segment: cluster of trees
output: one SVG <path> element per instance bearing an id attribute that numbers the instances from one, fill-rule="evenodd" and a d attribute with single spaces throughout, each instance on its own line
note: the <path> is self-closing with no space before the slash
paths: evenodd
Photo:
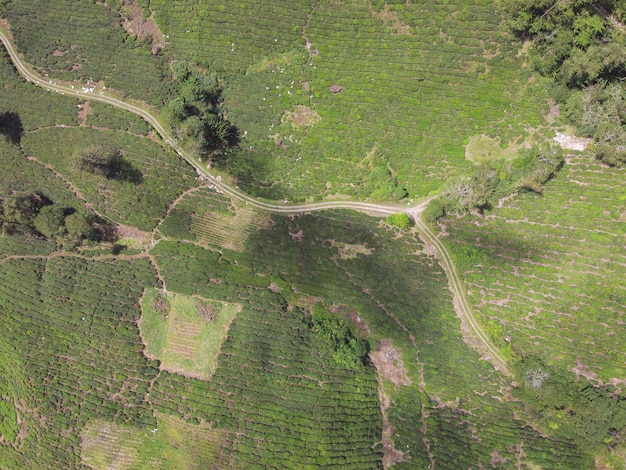
<path id="1" fill-rule="evenodd" d="M 43 236 L 65 247 L 77 246 L 85 240 L 91 240 L 95 241 L 98 237 L 98 233 L 94 226 L 94 220 L 72 208 L 64 207 L 54 203 L 40 192 L 19 192 L 4 196 L 0 209 L 0 222 L 3 233 Z"/>
<path id="2" fill-rule="evenodd" d="M 4 136 L 7 141 L 12 144 L 17 145 L 20 143 L 21 137 L 24 130 L 19 114 L 9 111 L 0 113 L 0 134 Z"/>
<path id="3" fill-rule="evenodd" d="M 583 136 L 593 138 L 594 142 L 593 149 L 597 158 L 610 165 L 616 166 L 626 163 L 626 102 L 624 98 L 624 84 L 615 82 L 611 83 L 601 81 L 582 90 L 573 91 L 564 104 L 564 112 L 571 122 L 576 123 L 578 130 Z"/>
<path id="4" fill-rule="evenodd" d="M 334 315 L 327 308 L 320 304 L 316 304 L 312 313 L 310 326 L 312 330 L 325 344 L 332 351 L 332 356 L 336 363 L 350 369 L 356 369 L 362 367 L 365 363 L 366 358 L 369 351 L 369 344 L 364 340 L 356 336 L 345 320 Z"/>
<path id="5" fill-rule="evenodd" d="M 474 174 L 470 177 L 464 177 L 450 182 L 444 190 L 441 200 L 436 202 L 424 215 L 426 221 L 431 221 L 447 212 L 464 211 L 476 209 L 481 210 L 490 208 L 495 201 L 514 192 L 530 191 L 540 193 L 543 188 L 543 184 L 554 175 L 563 164 L 563 157 L 561 149 L 556 145 L 544 144 L 521 150 L 515 159 L 481 164 L 475 167 Z"/>
<path id="6" fill-rule="evenodd" d="M 521 37 L 532 40 L 532 57 L 535 68 L 543 75 L 553 77 L 556 83 L 555 96 L 559 102 L 566 105 L 567 115 L 583 135 L 594 138 L 596 156 L 610 165 L 620 165 L 626 162 L 626 109 L 623 102 L 626 73 L 626 32 L 622 21 L 626 16 L 626 5 L 618 0 L 605 0 L 601 2 L 590 0 L 565 1 L 561 0 L 510 0 L 506 5 L 510 27 Z"/>
<path id="7" fill-rule="evenodd" d="M 515 365 L 520 385 L 516 392 L 526 401 L 531 404 L 543 423 L 557 434 L 566 438 L 574 438 L 584 447 L 594 451 L 600 450 L 606 446 L 613 447 L 626 441 L 626 400 L 609 387 L 595 387 L 586 380 L 575 378 L 571 372 L 558 370 L 542 362 L 538 357 L 525 357 Z"/>
<path id="8" fill-rule="evenodd" d="M 202 155 L 217 148 L 233 145 L 237 143 L 237 130 L 225 117 L 221 109 L 221 85 L 216 76 L 194 67 L 185 62 L 178 61 L 171 64 L 175 80 L 178 84 L 178 96 L 169 102 L 162 112 L 162 116 L 165 122 L 172 130 L 177 140 L 191 152 L 198 155 Z"/>

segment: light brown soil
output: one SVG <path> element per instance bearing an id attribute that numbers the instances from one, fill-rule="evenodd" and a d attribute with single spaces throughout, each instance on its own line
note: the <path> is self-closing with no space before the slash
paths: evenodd
<path id="1" fill-rule="evenodd" d="M 200 318 L 204 319 L 210 322 L 214 322 L 217 317 L 217 313 L 211 304 L 206 302 L 198 301 L 196 305 L 197 312 Z"/>
<path id="2" fill-rule="evenodd" d="M 372 16 L 379 18 L 383 22 L 384 26 L 390 29 L 394 33 L 400 35 L 411 35 L 411 30 L 410 26 L 402 22 L 398 17 L 398 12 L 390 10 L 388 5 L 385 5 L 382 11 L 378 13 L 372 10 Z"/>
<path id="3" fill-rule="evenodd" d="M 302 105 L 298 105 L 293 112 L 289 111 L 285 112 L 283 119 L 286 122 L 290 121 L 293 127 L 311 126 L 315 124 L 321 120 L 320 115 L 313 110 L 308 106 Z"/>
<path id="4" fill-rule="evenodd" d="M 150 240 L 151 238 L 151 233 L 142 231 L 134 227 L 121 224 L 117 224 L 117 232 L 120 238 L 126 238 L 139 241 Z"/>
<path id="5" fill-rule="evenodd" d="M 79 110 L 78 115 L 78 122 L 79 126 L 84 127 L 86 126 L 87 122 L 87 117 L 93 113 L 89 100 L 85 102 L 78 105 Z"/>
<path id="6" fill-rule="evenodd" d="M 369 355 L 376 368 L 380 376 L 391 382 L 396 386 L 404 385 L 407 386 L 411 384 L 411 381 L 407 374 L 407 370 L 404 364 L 400 353 L 393 347 L 393 343 L 388 340 L 383 340 L 378 342 L 376 350 Z"/>
<path id="7" fill-rule="evenodd" d="M 134 3 L 130 0 L 125 0 L 122 12 L 125 17 L 122 25 L 129 35 L 135 36 L 141 39 L 150 37 L 152 41 L 152 54 L 156 55 L 165 45 L 165 37 L 160 31 L 155 21 L 152 17 L 145 19 L 142 16 L 142 10 L 141 6 Z"/>

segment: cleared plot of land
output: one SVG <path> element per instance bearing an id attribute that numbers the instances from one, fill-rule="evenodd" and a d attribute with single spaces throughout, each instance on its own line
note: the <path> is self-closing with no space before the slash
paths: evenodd
<path id="1" fill-rule="evenodd" d="M 596 381 L 617 381 L 623 383 L 626 377 L 626 317 L 626 288 L 623 281 L 626 267 L 625 228 L 622 217 L 626 208 L 626 170 L 606 167 L 586 156 L 571 156 L 554 181 L 547 184 L 543 195 L 526 194 L 502 203 L 502 207 L 493 210 L 483 217 L 467 216 L 461 219 L 445 221 L 447 236 L 443 237 L 455 257 L 476 310 L 496 341 L 502 346 L 523 353 L 535 352 L 551 363 Z"/>
<path id="2" fill-rule="evenodd" d="M 101 419 L 89 421 L 83 428 L 80 434 L 82 463 L 96 470 L 116 469 L 120 470 L 141 469 L 206 469 L 219 468 L 220 452 L 227 435 L 224 431 L 212 428 L 209 424 L 190 424 L 177 417 L 156 413 L 157 427 L 153 429 L 140 428 L 112 423 Z"/>
<path id="3" fill-rule="evenodd" d="M 268 213 L 261 212 L 243 203 L 235 203 L 234 211 L 209 211 L 193 215 L 190 228 L 192 233 L 196 235 L 199 244 L 204 246 L 211 245 L 220 246 L 230 250 L 242 252 L 244 250 L 246 241 L 250 233 L 266 227 L 272 222 Z"/>
<path id="4" fill-rule="evenodd" d="M 142 318 L 140 324 L 141 333 L 146 345 L 146 353 L 151 357 L 162 361 L 161 367 L 166 370 L 200 378 L 208 378 L 214 371 L 220 347 L 227 334 L 230 323 L 240 309 L 240 305 L 209 300 L 196 296 L 188 296 L 181 294 L 171 294 L 165 295 L 156 289 L 151 289 L 146 292 L 142 305 Z"/>

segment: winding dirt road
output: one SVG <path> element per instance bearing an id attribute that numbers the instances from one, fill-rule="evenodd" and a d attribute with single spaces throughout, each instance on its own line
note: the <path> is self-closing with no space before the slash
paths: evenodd
<path id="1" fill-rule="evenodd" d="M 497 349 L 480 326 L 473 312 L 465 291 L 462 281 L 446 248 L 437 237 L 421 219 L 421 213 L 432 198 L 426 200 L 417 205 L 409 207 L 376 204 L 354 201 L 331 201 L 298 205 L 272 203 L 254 198 L 222 181 L 219 177 L 214 176 L 197 160 L 180 147 L 169 132 L 152 113 L 140 106 L 120 99 L 109 94 L 105 91 L 81 86 L 78 90 L 71 86 L 59 84 L 52 80 L 42 77 L 21 60 L 4 30 L 0 26 L 0 38 L 17 70 L 26 80 L 35 84 L 46 90 L 91 101 L 100 101 L 128 111 L 141 117 L 152 126 L 167 144 L 223 193 L 259 209 L 275 213 L 291 214 L 329 209 L 349 209 L 382 215 L 388 215 L 402 211 L 411 216 L 424 240 L 438 249 L 440 261 L 447 275 L 451 289 L 456 298 L 457 312 L 461 318 L 471 329 L 491 363 L 503 373 L 508 374 L 506 362 L 500 355 Z"/>

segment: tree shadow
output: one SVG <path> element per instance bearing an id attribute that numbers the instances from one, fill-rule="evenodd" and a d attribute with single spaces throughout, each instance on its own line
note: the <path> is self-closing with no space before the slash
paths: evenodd
<path id="1" fill-rule="evenodd" d="M 238 186 L 256 196 L 265 197 L 272 197 L 271 190 L 274 181 L 270 179 L 271 174 L 270 161 L 266 154 L 260 151 L 248 149 L 244 149 L 240 147 L 225 148 L 220 152 L 216 152 L 211 156 L 211 160 L 218 169 L 225 170 L 235 177 Z"/>
<path id="2" fill-rule="evenodd" d="M 122 155 L 118 155 L 110 161 L 108 165 L 106 174 L 107 178 L 119 181 L 126 181 L 136 185 L 143 183 L 143 175 L 141 171 L 133 166 L 131 163 L 124 159 Z"/>
<path id="3" fill-rule="evenodd" d="M 0 113 L 0 134 L 4 135 L 7 141 L 15 145 L 20 145 L 21 137 L 24 131 L 23 125 L 20 117 L 18 113 L 8 111 L 6 112 Z"/>

